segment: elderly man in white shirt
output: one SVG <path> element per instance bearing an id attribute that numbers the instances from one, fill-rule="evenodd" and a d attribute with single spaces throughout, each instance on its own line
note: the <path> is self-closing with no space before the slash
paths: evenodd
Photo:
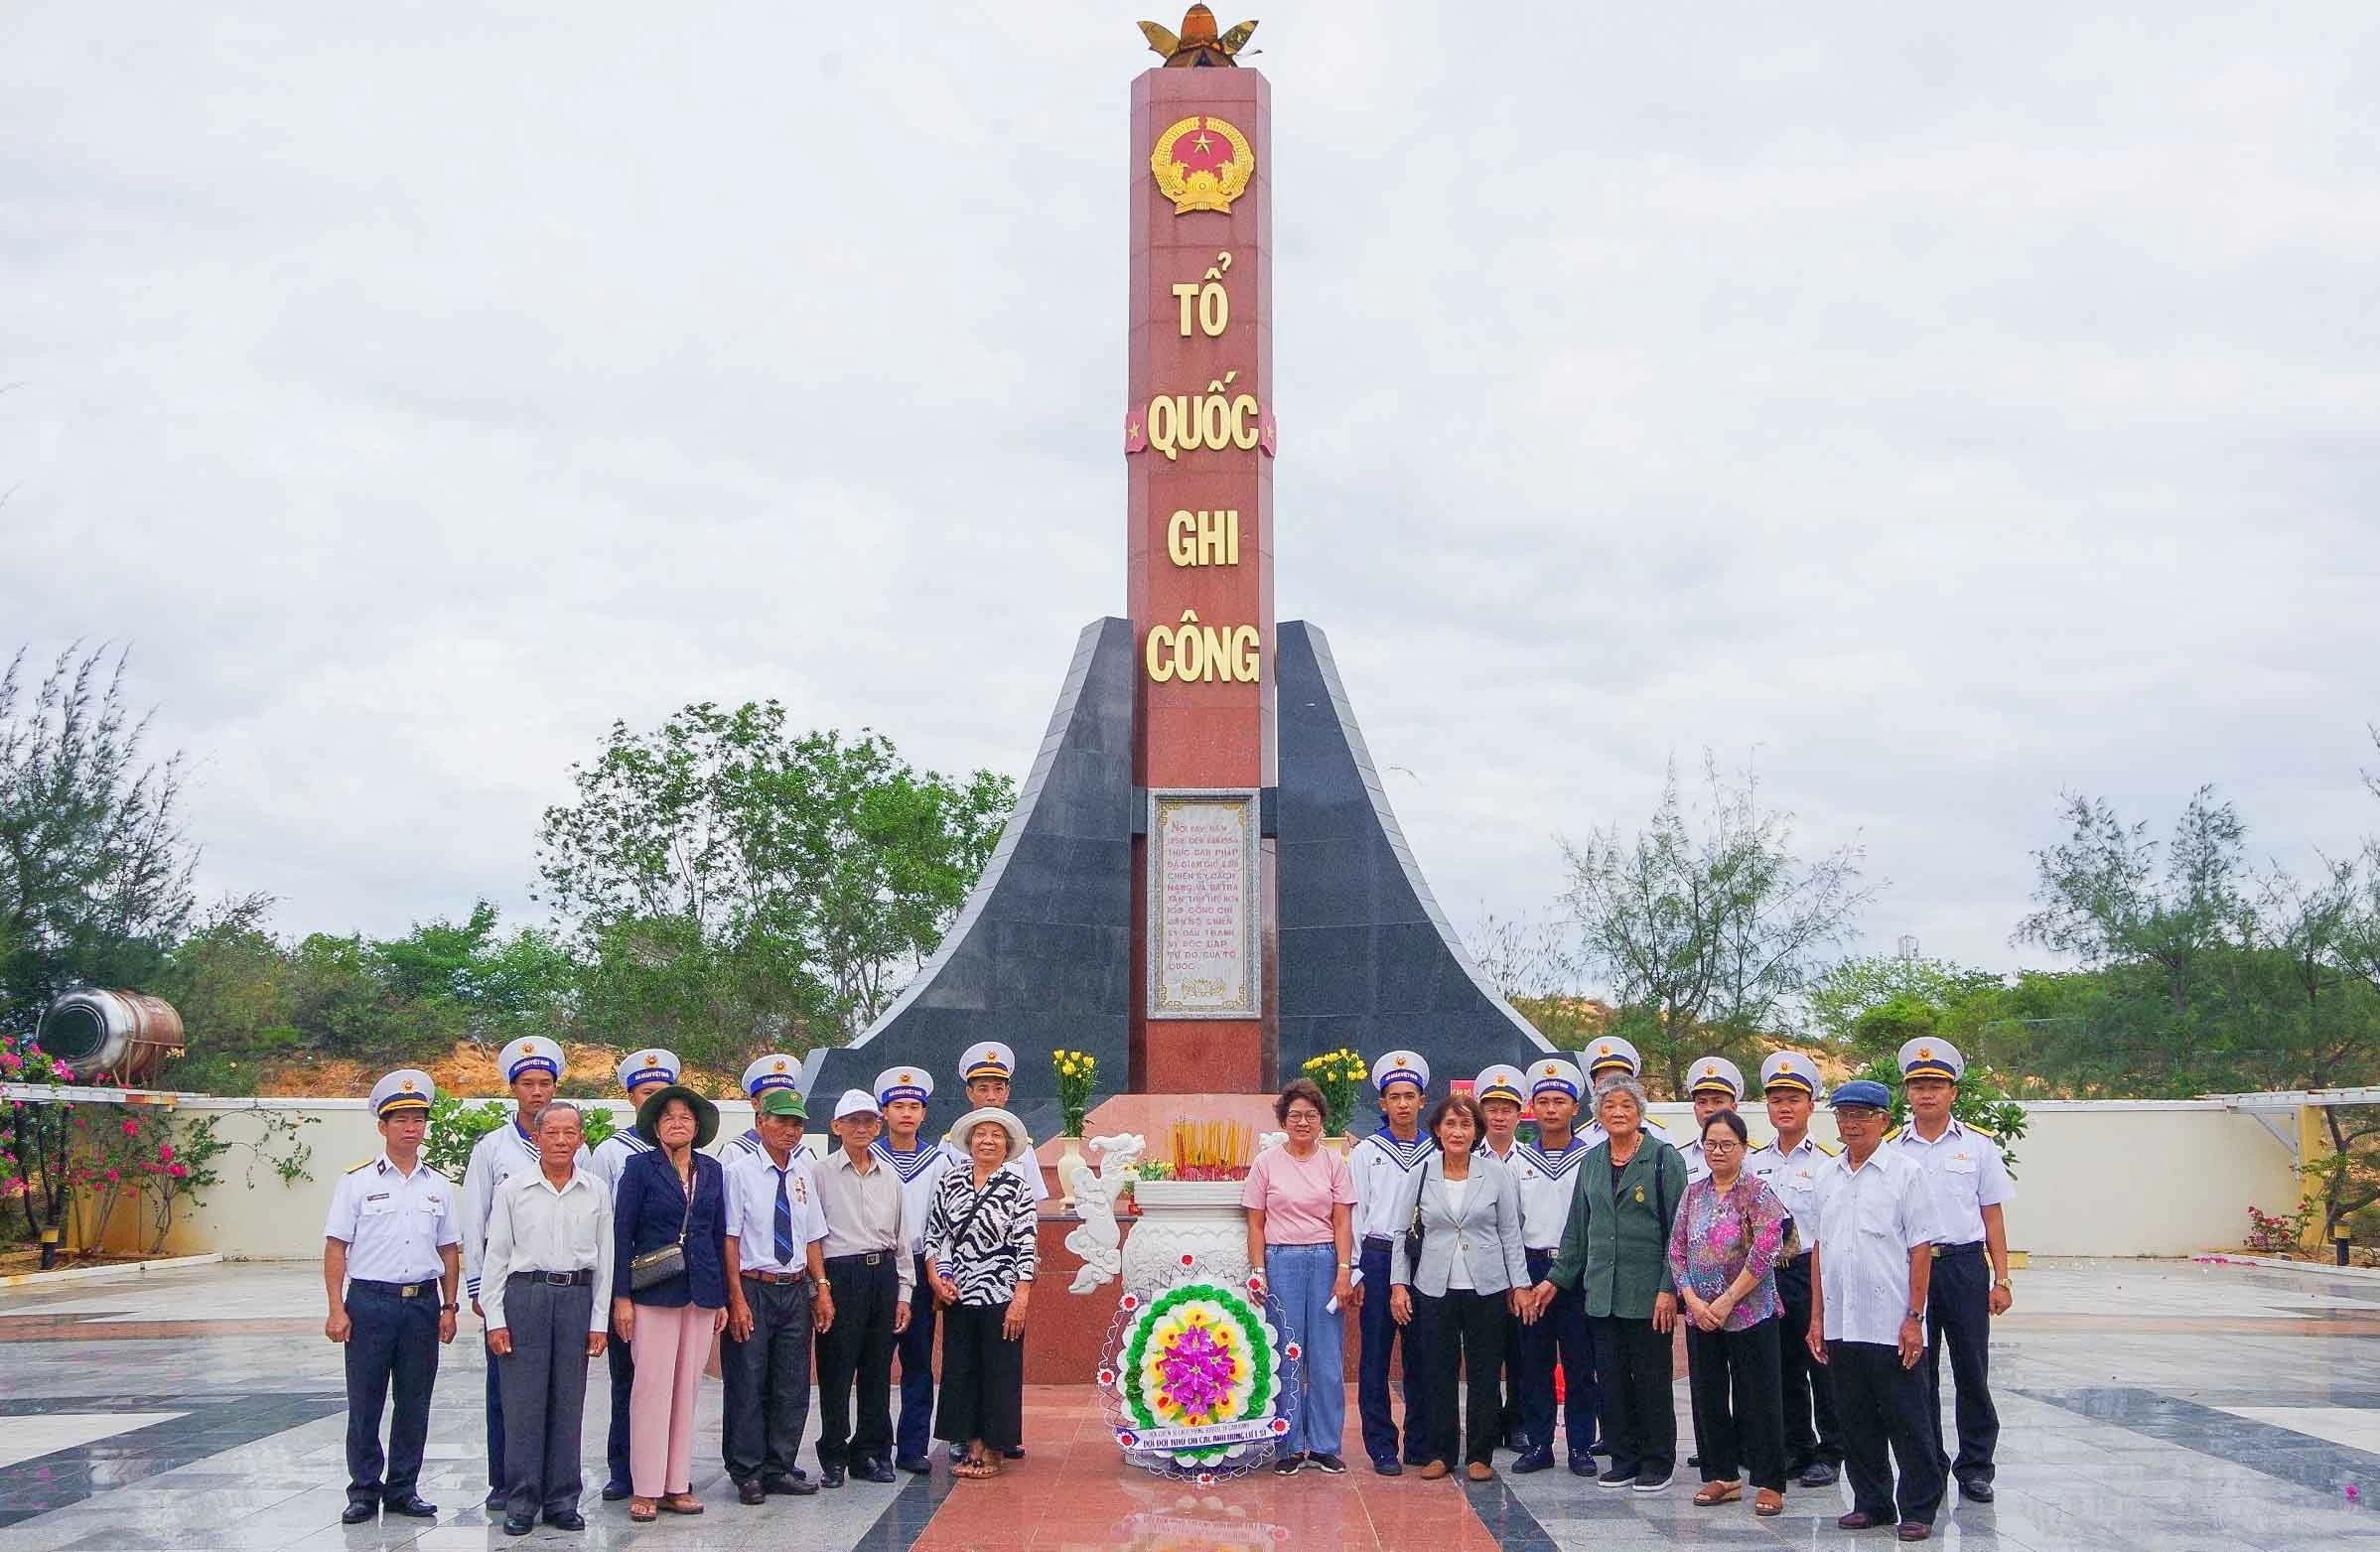
<path id="1" fill-rule="evenodd" d="M 818 1343 L 821 1430 L 817 1446 L 825 1486 L 839 1486 L 846 1475 L 873 1483 L 892 1483 L 891 1371 L 895 1340 L 909 1326 L 914 1271 L 908 1249 L 913 1233 L 901 1178 L 872 1148 L 882 1128 L 882 1115 L 873 1093 L 854 1087 L 840 1096 L 831 1125 L 838 1145 L 815 1169 L 828 1229 L 822 1260 L 838 1311 L 835 1326 Z M 858 1394 L 856 1432 L 851 1427 L 851 1400 L 855 1380 Z"/>
<path id="2" fill-rule="evenodd" d="M 594 1290 L 611 1288 L 613 1248 L 612 1198 L 601 1178 L 581 1166 L 583 1123 L 577 1107 L 557 1100 L 544 1108 L 537 1121 L 538 1168 L 509 1176 L 493 1191 L 481 1294 L 490 1347 L 498 1362 L 506 1420 L 506 1534 L 526 1535 L 541 1511 L 546 1525 L 569 1531 L 585 1527 L 576 1507 L 581 1491 L 581 1427 L 588 1361 L 605 1350 L 610 1302 Z"/>
<path id="3" fill-rule="evenodd" d="M 1854 1507 L 1837 1521 L 1844 1530 L 1864 1529 L 1898 1519 L 1898 1540 L 1927 1540 L 1945 1493 L 1947 1474 L 1939 1458 L 1934 1425 L 1926 1416 L 1928 1390 L 1918 1366 L 1925 1353 L 1925 1313 L 1936 1229 L 1917 1166 L 1883 1144 L 1890 1101 L 1890 1090 L 1871 1078 L 1841 1084 L 1831 1100 L 1845 1152 L 1819 1172 L 1814 1226 L 1810 1228 L 1812 1304 L 1807 1343 L 1813 1358 L 1826 1365 L 1832 1382 Z M 1887 1456 L 1888 1443 L 1899 1473 L 1897 1495 Z"/>

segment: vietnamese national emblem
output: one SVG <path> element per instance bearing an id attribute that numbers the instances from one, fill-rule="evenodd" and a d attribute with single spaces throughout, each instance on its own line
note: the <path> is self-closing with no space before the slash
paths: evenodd
<path id="1" fill-rule="evenodd" d="M 1176 122 L 1159 134 L 1151 155 L 1151 169 L 1161 193 L 1174 203 L 1176 214 L 1198 211 L 1226 212 L 1246 190 L 1256 167 L 1252 148 L 1242 132 L 1223 120 L 1209 116 L 1192 116 Z"/>

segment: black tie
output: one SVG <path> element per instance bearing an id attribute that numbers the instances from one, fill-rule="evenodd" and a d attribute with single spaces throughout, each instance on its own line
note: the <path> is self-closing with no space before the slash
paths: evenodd
<path id="1" fill-rule="evenodd" d="M 791 1267 L 795 1253 L 790 1204 L 786 1192 L 787 1169 L 777 1169 L 778 1187 L 775 1197 L 773 1225 L 774 1257 L 780 1267 Z"/>

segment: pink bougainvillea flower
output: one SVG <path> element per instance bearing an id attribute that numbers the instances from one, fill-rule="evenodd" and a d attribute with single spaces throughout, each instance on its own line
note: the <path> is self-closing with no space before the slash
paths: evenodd
<path id="1" fill-rule="evenodd" d="M 138 1131 L 138 1119 L 128 1118 L 121 1123 L 121 1130 L 123 1135 L 130 1136 L 136 1135 Z"/>
<path id="2" fill-rule="evenodd" d="M 187 1173 L 186 1167 L 178 1163 L 167 1166 L 167 1172 L 170 1176 L 178 1179 L 186 1177 Z"/>
<path id="3" fill-rule="evenodd" d="M 174 1157 L 174 1149 L 170 1143 L 160 1145 L 158 1157 L 160 1161 L 170 1163 Z"/>

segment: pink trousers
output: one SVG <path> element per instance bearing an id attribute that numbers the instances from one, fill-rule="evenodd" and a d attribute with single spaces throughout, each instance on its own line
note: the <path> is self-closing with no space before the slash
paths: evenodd
<path id="1" fill-rule="evenodd" d="M 670 1308 L 635 1305 L 631 1344 L 634 1374 L 630 1403 L 630 1485 L 633 1495 L 647 1499 L 690 1490 L 692 1446 L 697 1391 L 710 1347 L 714 1311 L 696 1306 Z"/>

